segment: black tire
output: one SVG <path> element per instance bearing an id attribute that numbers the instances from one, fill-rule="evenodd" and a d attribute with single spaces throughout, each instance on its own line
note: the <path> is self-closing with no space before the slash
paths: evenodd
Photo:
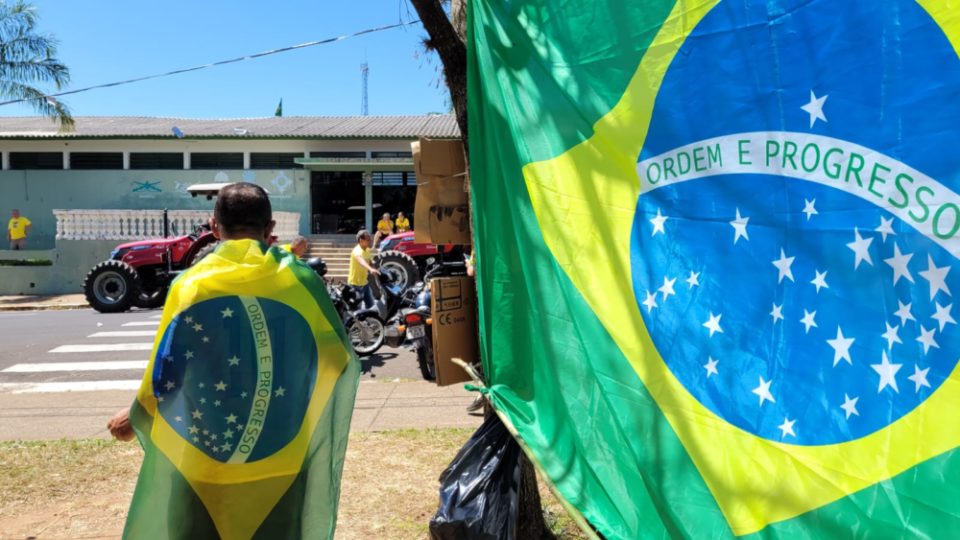
<path id="1" fill-rule="evenodd" d="M 373 314 L 364 314 L 357 317 L 353 317 L 346 325 L 347 335 L 355 352 L 359 356 L 366 356 L 374 353 L 381 348 L 384 342 L 385 334 L 385 326 L 382 320 L 377 316 Z"/>
<path id="2" fill-rule="evenodd" d="M 156 309 L 162 307 L 165 302 L 168 287 L 164 285 L 156 289 L 150 290 L 143 290 L 143 285 L 136 298 L 134 298 L 132 302 L 134 306 L 143 309 Z"/>
<path id="3" fill-rule="evenodd" d="M 379 269 L 382 274 L 389 277 L 389 282 L 400 286 L 402 291 L 407 290 L 420 280 L 420 273 L 416 261 L 408 255 L 402 252 L 393 250 L 387 250 L 376 255 L 373 261 L 375 267 Z"/>
<path id="4" fill-rule="evenodd" d="M 425 380 L 430 381 L 434 381 L 436 378 L 436 365 L 433 356 L 433 350 L 431 341 L 428 339 L 424 339 L 416 349 L 418 363 L 421 373 Z"/>
<path id="5" fill-rule="evenodd" d="M 211 253 L 213 253 L 220 244 L 219 242 L 213 242 L 201 248 L 194 256 L 190 263 L 191 267 L 195 265 L 204 258 Z"/>
<path id="6" fill-rule="evenodd" d="M 83 288 L 86 298 L 91 307 L 101 313 L 113 313 L 127 311 L 140 293 L 140 279 L 136 270 L 127 263 L 116 260 L 108 260 L 94 266 L 84 279 Z"/>

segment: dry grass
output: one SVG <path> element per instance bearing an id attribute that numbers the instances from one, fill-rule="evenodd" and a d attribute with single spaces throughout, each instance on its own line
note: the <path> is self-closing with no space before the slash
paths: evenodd
<path id="1" fill-rule="evenodd" d="M 79 441 L 29 442 L 0 443 L 0 539 L 107 538 L 119 537 L 141 459 L 139 445 L 92 440 Z M 418 539 L 428 537 L 428 523 L 437 508 L 438 476 L 470 435 L 471 430 L 459 429 L 407 430 L 351 434 L 344 471 L 337 535 L 338 539 Z M 560 538 L 581 538 L 579 531 L 556 500 L 542 487 L 547 521 Z"/>

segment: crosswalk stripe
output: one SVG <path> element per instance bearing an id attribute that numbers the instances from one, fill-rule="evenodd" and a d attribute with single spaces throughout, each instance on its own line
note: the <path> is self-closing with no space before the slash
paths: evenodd
<path id="1" fill-rule="evenodd" d="M 130 331 L 109 331 L 97 332 L 86 337 L 89 338 L 121 337 L 152 337 L 156 335 L 156 332 L 151 330 L 134 330 Z"/>
<path id="2" fill-rule="evenodd" d="M 49 382 L 41 383 L 0 383 L 0 393 L 11 393 L 15 394 L 28 393 L 48 393 L 94 391 L 115 390 L 138 390 L 142 381 L 136 380 L 108 380 L 106 381 Z"/>
<path id="3" fill-rule="evenodd" d="M 159 321 L 135 321 L 133 322 L 128 322 L 121 325 L 123 327 L 147 326 L 155 326 L 153 327 L 159 326 Z"/>
<path id="4" fill-rule="evenodd" d="M 151 316 L 150 319 L 161 319 L 162 317 L 162 315 L 153 315 L 155 316 Z"/>
<path id="5" fill-rule="evenodd" d="M 105 344 L 83 345 L 61 345 L 49 351 L 51 353 L 71 353 L 94 352 L 138 351 L 152 351 L 153 343 L 120 343 L 118 344 Z"/>
<path id="6" fill-rule="evenodd" d="M 35 363 L 16 364 L 0 371 L 3 373 L 36 373 L 45 372 L 78 371 L 123 370 L 145 369 L 148 361 L 104 361 L 80 362 Z"/>

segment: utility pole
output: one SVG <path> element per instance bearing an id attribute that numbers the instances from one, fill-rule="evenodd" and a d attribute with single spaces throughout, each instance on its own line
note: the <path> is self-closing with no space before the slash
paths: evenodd
<path id="1" fill-rule="evenodd" d="M 368 105 L 368 78 L 369 68 L 366 61 L 361 64 L 360 70 L 362 77 L 362 92 L 361 115 L 364 116 L 368 116 L 369 112 Z"/>

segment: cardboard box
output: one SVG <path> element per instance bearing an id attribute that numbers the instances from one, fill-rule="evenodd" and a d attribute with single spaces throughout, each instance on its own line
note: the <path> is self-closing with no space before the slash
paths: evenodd
<path id="1" fill-rule="evenodd" d="M 470 381 L 470 377 L 464 369 L 450 361 L 454 358 L 459 358 L 469 364 L 479 363 L 479 356 L 475 286 L 473 278 L 465 277 L 434 278 L 431 283 L 431 300 L 434 355 L 437 376 L 436 381 L 440 387 Z"/>
<path id="2" fill-rule="evenodd" d="M 415 242 L 441 244 L 447 243 L 463 245 L 472 243 L 470 233 L 468 194 L 466 190 L 466 164 L 462 142 L 458 140 L 435 140 L 423 138 L 411 144 L 417 181 L 417 193 L 414 215 L 415 227 Z"/>

